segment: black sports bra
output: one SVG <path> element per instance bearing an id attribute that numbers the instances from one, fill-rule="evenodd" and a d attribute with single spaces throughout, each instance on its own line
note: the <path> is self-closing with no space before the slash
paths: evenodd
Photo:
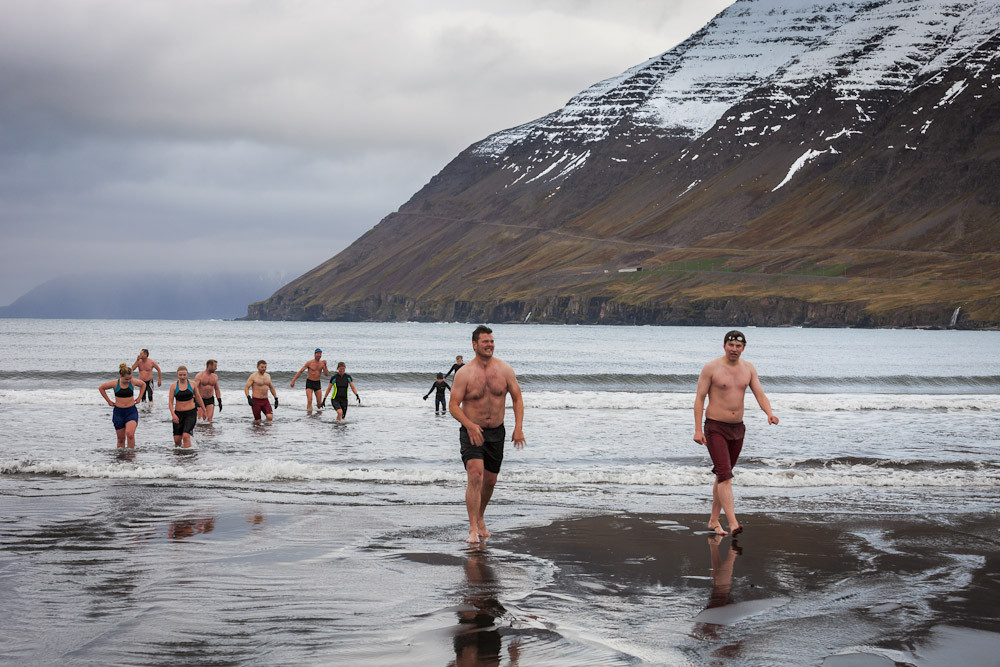
<path id="1" fill-rule="evenodd" d="M 184 391 L 179 389 L 179 380 L 175 386 L 174 398 L 179 402 L 184 401 L 189 401 L 194 399 L 194 394 L 189 380 L 187 383 L 187 387 Z"/>
<path id="2" fill-rule="evenodd" d="M 134 397 L 134 389 L 131 380 L 127 388 L 121 387 L 120 380 L 116 382 L 115 396 L 122 398 L 130 398 Z"/>

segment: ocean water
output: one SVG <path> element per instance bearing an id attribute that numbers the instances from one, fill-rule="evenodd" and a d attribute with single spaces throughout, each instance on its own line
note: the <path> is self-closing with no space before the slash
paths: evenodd
<path id="1" fill-rule="evenodd" d="M 0 632 L 15 639 L 0 646 L 0 660 L 158 663 L 249 662 L 488 664 L 496 660 L 576 664 L 698 661 L 699 649 L 651 643 L 616 619 L 635 612 L 620 598 L 618 616 L 605 610 L 554 621 L 536 600 L 569 595 L 553 586 L 563 565 L 499 537 L 553 525 L 557 521 L 596 515 L 707 515 L 711 464 L 693 439 L 693 391 L 702 364 L 721 353 L 722 328 L 495 325 L 496 355 L 513 365 L 524 391 L 526 449 L 509 448 L 487 520 L 498 534 L 481 555 L 465 548 L 464 472 L 458 454 L 457 423 L 420 398 L 459 353 L 471 359 L 470 324 L 36 320 L 0 320 L 0 505 L 0 593 L 8 611 Z M 771 426 L 747 394 L 747 436 L 736 479 L 737 511 L 759 517 L 920 515 L 940 521 L 995 512 L 1000 498 L 1000 361 L 995 354 L 1000 332 L 749 328 L 745 359 L 755 364 L 781 425 Z M 144 346 L 165 372 L 152 410 L 141 408 L 134 455 L 119 456 L 108 408 L 96 390 Z M 190 451 L 174 450 L 165 392 L 180 363 L 197 372 L 208 358 L 218 359 L 224 406 L 211 425 L 199 424 Z M 305 410 L 304 375 L 292 390 L 288 381 L 319 345 L 331 367 L 344 360 L 361 396 L 339 425 L 332 410 Z M 258 359 L 266 359 L 281 401 L 272 424 L 254 425 L 241 390 Z"/>

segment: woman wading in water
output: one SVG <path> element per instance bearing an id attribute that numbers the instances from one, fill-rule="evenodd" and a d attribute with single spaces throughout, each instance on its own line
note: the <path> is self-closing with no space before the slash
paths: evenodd
<path id="1" fill-rule="evenodd" d="M 198 409 L 204 411 L 205 405 L 197 385 L 188 380 L 188 370 L 185 365 L 177 368 L 177 381 L 171 385 L 168 391 L 168 404 L 173 423 L 173 436 L 175 447 L 189 448 L 191 444 L 191 435 L 197 422 Z"/>
<path id="2" fill-rule="evenodd" d="M 132 371 L 128 364 L 122 363 L 119 367 L 119 378 L 115 381 L 110 381 L 100 385 L 99 390 L 103 398 L 113 409 L 112 419 L 116 432 L 118 449 L 126 447 L 134 449 L 135 445 L 135 435 L 138 419 L 135 397 L 135 389 L 137 388 L 141 397 L 147 384 L 141 380 L 132 380 Z M 112 403 L 107 394 L 107 390 L 114 388 L 115 399 Z"/>

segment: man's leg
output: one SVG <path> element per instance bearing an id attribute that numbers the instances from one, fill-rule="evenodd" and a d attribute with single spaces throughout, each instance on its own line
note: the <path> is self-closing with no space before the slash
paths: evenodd
<path id="1" fill-rule="evenodd" d="M 466 540 L 467 543 L 480 543 L 479 525 L 482 515 L 481 506 L 483 502 L 484 484 L 484 463 L 482 459 L 469 459 L 466 464 L 467 476 L 466 502 L 469 521 L 469 536 Z M 492 495 L 492 486 L 490 493 Z"/>
<path id="2" fill-rule="evenodd" d="M 322 398 L 322 389 L 314 389 L 313 392 L 315 400 L 316 407 L 319 409 Z"/>
<path id="3" fill-rule="evenodd" d="M 727 535 L 726 531 L 721 526 L 719 522 L 720 514 L 722 510 L 722 504 L 719 497 L 719 483 L 717 477 L 713 485 L 712 499 L 713 498 L 711 514 L 708 524 L 708 528 L 715 531 L 717 535 Z"/>
<path id="4" fill-rule="evenodd" d="M 208 422 L 212 422 L 214 414 L 214 410 L 215 406 L 214 404 L 210 405 L 207 405 L 205 409 L 205 420 Z"/>
<path id="5" fill-rule="evenodd" d="M 735 515 L 734 502 L 734 498 L 732 488 L 732 478 L 721 482 L 717 482 L 718 498 L 724 512 L 727 518 L 729 529 L 734 534 L 741 530 L 740 525 Z"/>
<path id="6" fill-rule="evenodd" d="M 307 387 L 305 391 L 306 393 L 307 405 L 307 409 L 312 409 L 312 404 L 313 390 Z"/>
<path id="7" fill-rule="evenodd" d="M 498 474 L 484 469 L 483 472 L 477 526 L 478 535 L 483 538 L 487 538 L 491 536 L 490 532 L 487 528 L 485 523 L 484 516 L 486 508 L 491 498 L 498 478 Z"/>

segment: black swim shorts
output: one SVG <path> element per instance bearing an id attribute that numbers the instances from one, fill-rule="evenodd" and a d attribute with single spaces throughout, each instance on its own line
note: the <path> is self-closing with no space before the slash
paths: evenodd
<path id="1" fill-rule="evenodd" d="M 215 399 L 214 394 L 213 396 L 207 397 L 203 397 L 203 402 L 206 407 L 215 405 Z"/>
<path id="2" fill-rule="evenodd" d="M 499 473 L 503 458 L 505 438 L 505 428 L 502 424 L 492 428 L 482 428 L 484 439 L 483 446 L 476 446 L 472 445 L 467 429 L 462 425 L 459 433 L 463 465 L 467 467 L 469 459 L 482 459 L 485 470 L 495 473 Z"/>
<path id="3" fill-rule="evenodd" d="M 309 390 L 321 391 L 322 389 L 321 380 L 310 380 L 306 379 L 306 389 Z"/>
<path id="4" fill-rule="evenodd" d="M 174 436 L 180 436 L 186 433 L 190 435 L 193 431 L 197 422 L 197 408 L 185 411 L 176 411 L 175 413 L 178 418 L 178 422 L 172 424 Z"/>
<path id="5" fill-rule="evenodd" d="M 342 411 L 342 416 L 346 416 L 348 408 L 348 400 L 346 396 L 331 398 L 331 406 L 334 410 L 338 410 Z"/>
<path id="6" fill-rule="evenodd" d="M 148 399 L 151 403 L 153 399 L 153 384 L 154 380 L 152 378 L 145 382 L 145 388 L 140 401 L 144 402 Z"/>

